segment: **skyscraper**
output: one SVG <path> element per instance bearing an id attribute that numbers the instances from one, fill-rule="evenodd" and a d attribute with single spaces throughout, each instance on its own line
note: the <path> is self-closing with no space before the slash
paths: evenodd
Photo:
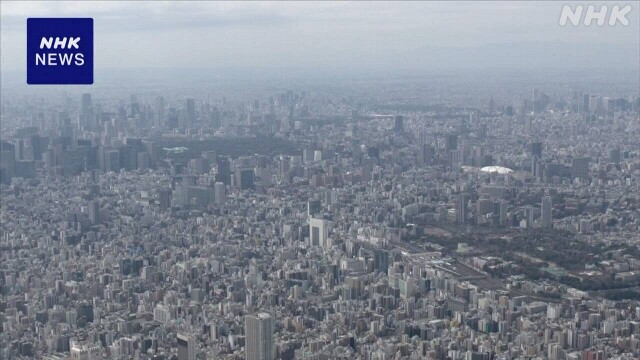
<path id="1" fill-rule="evenodd" d="M 435 152 L 433 147 L 431 145 L 427 144 L 422 144 L 419 149 L 418 151 L 417 158 L 418 165 L 423 166 L 430 165 L 433 163 L 434 157 Z"/>
<path id="2" fill-rule="evenodd" d="M 269 360 L 273 359 L 273 334 L 274 324 L 272 316 L 269 313 L 264 312 L 253 315 L 249 315 L 245 316 L 245 326 L 246 360 Z"/>
<path id="3" fill-rule="evenodd" d="M 458 136 L 454 134 L 449 134 L 446 139 L 445 148 L 446 151 L 455 150 L 457 150 L 458 146 Z"/>
<path id="4" fill-rule="evenodd" d="M 542 198 L 541 209 L 541 213 L 542 227 L 548 229 L 552 228 L 552 198 L 549 196 L 545 196 Z"/>
<path id="5" fill-rule="evenodd" d="M 177 333 L 178 356 L 178 360 L 196 360 L 195 347 L 195 339 L 191 336 L 183 334 Z"/>
<path id="6" fill-rule="evenodd" d="M 81 109 L 83 112 L 90 109 L 92 104 L 91 95 L 90 93 L 83 93 L 82 96 L 82 100 Z"/>
<path id="7" fill-rule="evenodd" d="M 404 124 L 403 117 L 404 116 L 398 115 L 394 117 L 394 131 L 398 132 L 402 132 L 404 128 Z"/>
<path id="8" fill-rule="evenodd" d="M 167 209 L 171 207 L 171 199 L 172 193 L 171 189 L 163 189 L 159 191 L 159 205 L 161 209 Z"/>
<path id="9" fill-rule="evenodd" d="M 508 204 L 506 201 L 502 200 L 499 203 L 499 222 L 500 226 L 506 226 L 507 222 L 507 212 Z"/>
<path id="10" fill-rule="evenodd" d="M 217 173 L 215 178 L 216 182 L 221 182 L 226 185 L 230 184 L 231 171 L 230 168 L 230 162 L 228 158 L 224 157 L 218 157 L 217 162 L 216 160 L 217 166 Z"/>
<path id="11" fill-rule="evenodd" d="M 225 184 L 221 182 L 216 182 L 214 185 L 214 198 L 215 202 L 218 207 L 224 205 L 226 198 L 226 191 Z"/>
<path id="12" fill-rule="evenodd" d="M 460 168 L 461 164 L 461 151 L 459 150 L 449 150 L 448 155 L 449 170 L 453 172 L 457 172 Z"/>
<path id="13" fill-rule="evenodd" d="M 616 147 L 616 148 L 610 150 L 609 157 L 610 161 L 616 164 L 620 163 L 621 159 L 621 152 L 620 148 Z"/>
<path id="14" fill-rule="evenodd" d="M 187 126 L 190 127 L 194 126 L 194 125 L 196 121 L 195 100 L 192 98 L 187 98 L 186 103 L 186 118 Z"/>
<path id="15" fill-rule="evenodd" d="M 467 214 L 467 194 L 463 193 L 457 196 L 456 201 L 456 222 L 459 224 L 463 224 L 466 222 Z"/>
<path id="16" fill-rule="evenodd" d="M 322 210 L 322 202 L 319 200 L 311 200 L 307 202 L 307 213 L 308 217 L 312 217 L 316 214 L 320 213 Z"/>
<path id="17" fill-rule="evenodd" d="M 328 232 L 327 221 L 323 219 L 309 218 L 310 234 L 310 242 L 312 246 L 318 246 L 325 247 L 327 244 Z"/>
<path id="18" fill-rule="evenodd" d="M 525 207 L 525 211 L 526 227 L 527 229 L 531 229 L 533 227 L 534 221 L 534 207 L 531 205 L 529 205 Z"/>
<path id="19" fill-rule="evenodd" d="M 542 154 L 543 146 L 541 142 L 533 142 L 529 144 L 529 152 L 530 154 L 539 158 L 542 158 Z"/>
<path id="20" fill-rule="evenodd" d="M 571 175 L 573 179 L 578 178 L 582 180 L 588 179 L 589 175 L 589 159 L 582 157 L 577 157 L 572 159 L 571 168 Z"/>
<path id="21" fill-rule="evenodd" d="M 88 214 L 90 220 L 93 225 L 99 224 L 101 222 L 100 211 L 100 206 L 98 201 L 93 201 L 89 203 Z"/>
<path id="22" fill-rule="evenodd" d="M 165 101 L 163 97 L 159 96 L 156 100 L 156 105 L 155 114 L 154 121 L 155 119 L 154 127 L 158 129 L 160 129 L 164 128 L 166 122 L 165 105 Z"/>
<path id="23" fill-rule="evenodd" d="M 254 188 L 255 184 L 255 174 L 253 168 L 247 168 L 237 167 L 235 173 L 235 185 L 241 189 L 241 190 L 245 190 Z"/>
<path id="24" fill-rule="evenodd" d="M 92 107 L 92 101 L 90 93 L 83 93 L 81 100 L 81 108 L 79 118 L 79 123 L 80 127 L 89 130 L 95 130 L 97 126 L 94 120 L 94 115 Z"/>

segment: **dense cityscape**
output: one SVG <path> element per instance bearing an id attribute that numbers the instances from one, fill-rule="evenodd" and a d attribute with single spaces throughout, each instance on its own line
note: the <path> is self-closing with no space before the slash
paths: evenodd
<path id="1" fill-rule="evenodd" d="M 0 360 L 401 360 L 640 360 L 640 31 L 640 2 L 537 1 L 371 2 L 102 1 L 42 2 L 1 0 L 0 9 Z"/>
<path id="2" fill-rule="evenodd" d="M 179 89 L 166 94 L 62 93 L 32 97 L 19 93 L 2 95 L 0 317 L 0 359 L 88 359 L 379 359 L 402 358 L 453 359 L 632 359 L 640 357 L 640 96 L 612 86 L 612 95 L 573 90 L 551 84 L 548 88 L 490 89 L 444 92 L 428 82 L 363 81 L 359 83 L 260 93 L 248 100 L 237 91 L 228 99 L 222 90 L 204 90 L 190 98 L 178 94 L 199 92 Z"/>

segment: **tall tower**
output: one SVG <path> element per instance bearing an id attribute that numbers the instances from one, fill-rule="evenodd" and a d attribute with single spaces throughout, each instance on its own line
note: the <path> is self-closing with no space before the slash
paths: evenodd
<path id="1" fill-rule="evenodd" d="M 272 316 L 269 313 L 264 312 L 245 316 L 246 356 L 246 360 L 269 360 L 273 359 L 273 334 L 274 324 Z"/>
<path id="2" fill-rule="evenodd" d="M 91 94 L 89 93 L 83 93 L 82 96 L 82 104 L 81 109 L 83 112 L 88 110 L 90 109 L 92 105 Z"/>
<path id="3" fill-rule="evenodd" d="M 192 98 L 187 98 L 186 103 L 186 114 L 187 126 L 190 127 L 194 126 L 196 119 L 195 100 Z"/>
<path id="4" fill-rule="evenodd" d="M 191 336 L 183 334 L 177 333 L 178 355 L 178 360 L 196 360 L 195 347 L 195 339 Z"/>
<path id="5" fill-rule="evenodd" d="M 166 123 L 165 105 L 165 101 L 163 97 L 159 96 L 156 100 L 155 116 L 154 121 L 155 119 L 154 127 L 158 128 L 156 129 L 163 129 Z"/>
<path id="6" fill-rule="evenodd" d="M 94 130 L 98 126 L 94 120 L 94 114 L 92 106 L 92 99 L 90 93 L 83 93 L 81 99 L 81 108 L 80 113 L 79 124 L 81 128 L 90 130 Z"/>
<path id="7" fill-rule="evenodd" d="M 504 226 L 503 227 L 507 225 L 507 212 L 508 204 L 506 201 L 502 200 L 499 203 L 499 220 L 500 226 Z"/>
<path id="8" fill-rule="evenodd" d="M 100 209 L 100 205 L 98 201 L 92 201 L 89 203 L 88 212 L 89 218 L 92 224 L 95 225 L 100 224 L 101 222 Z"/>
<path id="9" fill-rule="evenodd" d="M 542 158 L 543 144 L 540 142 L 533 142 L 529 144 L 529 149 L 528 149 L 530 154 L 539 158 Z"/>
<path id="10" fill-rule="evenodd" d="M 230 180 L 231 175 L 230 162 L 227 157 L 218 156 L 216 161 L 217 169 L 216 179 L 215 177 L 216 182 L 221 182 L 226 185 L 229 185 L 231 181 Z"/>
<path id="11" fill-rule="evenodd" d="M 394 131 L 398 132 L 402 132 L 404 129 L 404 120 L 402 115 L 398 115 L 394 116 Z"/>
<path id="12" fill-rule="evenodd" d="M 541 209 L 541 213 L 542 227 L 548 229 L 552 228 L 552 198 L 549 196 L 545 196 L 542 198 Z"/>
<path id="13" fill-rule="evenodd" d="M 226 188 L 224 183 L 217 181 L 214 185 L 214 197 L 216 205 L 220 207 L 220 206 L 224 205 L 226 198 Z"/>
<path id="14" fill-rule="evenodd" d="M 466 221 L 468 211 L 467 206 L 467 194 L 463 193 L 457 196 L 456 201 L 456 222 L 459 224 L 464 224 Z"/>

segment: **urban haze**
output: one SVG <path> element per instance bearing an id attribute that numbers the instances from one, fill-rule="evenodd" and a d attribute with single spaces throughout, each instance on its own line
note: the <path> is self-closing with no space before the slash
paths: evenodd
<path id="1" fill-rule="evenodd" d="M 21 359 L 72 360 L 337 359 L 385 360 L 396 359 L 473 360 L 534 359 L 567 360 L 640 359 L 640 2 L 425 1 L 421 2 L 32 2 L 2 1 L 0 13 L 0 360 Z M 89 17 L 94 19 L 94 85 L 26 85 L 26 18 Z M 628 24 L 559 23 L 565 5 L 604 12 L 607 21 L 614 6 L 629 7 Z"/>

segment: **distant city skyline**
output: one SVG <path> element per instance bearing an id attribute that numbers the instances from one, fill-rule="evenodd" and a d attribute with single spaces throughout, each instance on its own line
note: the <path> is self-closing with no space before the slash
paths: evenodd
<path id="1" fill-rule="evenodd" d="M 1 63 L 3 72 L 24 72 L 26 17 L 93 17 L 95 21 L 95 66 L 97 73 L 106 69 L 140 68 L 257 69 L 286 71 L 292 69 L 307 71 L 426 71 L 430 69 L 511 69 L 554 68 L 566 69 L 585 68 L 637 69 L 640 42 L 638 1 L 615 3 L 632 5 L 628 26 L 561 26 L 557 24 L 564 2 L 434 2 L 312 3 L 156 2 L 74 2 L 70 4 L 55 2 L 8 2 L 1 4 Z M 575 2 L 570 5 L 593 4 L 599 9 L 600 2 Z"/>

